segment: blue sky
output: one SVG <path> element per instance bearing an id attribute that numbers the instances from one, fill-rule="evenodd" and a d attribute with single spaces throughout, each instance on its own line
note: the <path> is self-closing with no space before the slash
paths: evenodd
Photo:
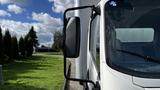
<path id="1" fill-rule="evenodd" d="M 8 28 L 12 35 L 16 35 L 17 37 L 18 38 L 25 35 L 31 27 L 32 26 L 34 26 L 35 30 L 37 33 L 37 34 L 40 44 L 51 46 L 51 45 L 53 42 L 53 33 L 58 30 L 62 30 L 63 24 L 62 17 L 63 19 L 63 13 L 65 9 L 69 7 L 73 7 L 74 3 L 74 0 L 0 0 L 0 25 L 2 28 L 4 33 L 4 31 Z"/>
<path id="2" fill-rule="evenodd" d="M 19 7 L 23 8 L 24 9 L 23 13 L 16 15 L 18 14 L 14 14 L 14 12 L 11 12 L 12 16 L 13 17 L 6 17 L 8 16 L 2 17 L 0 17 L 0 18 L 4 18 L 8 19 L 17 20 L 24 22 L 33 22 L 33 21 L 32 19 L 28 19 L 27 16 L 32 17 L 31 14 L 32 16 L 32 12 L 41 13 L 41 12 L 46 13 L 47 13 L 53 17 L 58 18 L 62 18 L 62 13 L 53 12 L 52 7 L 53 3 L 48 1 L 49 0 L 26 0 L 25 3 L 19 5 Z M 7 8 L 9 4 L 4 4 L 3 6 L 3 3 L 0 7 L 0 9 L 7 10 Z"/>

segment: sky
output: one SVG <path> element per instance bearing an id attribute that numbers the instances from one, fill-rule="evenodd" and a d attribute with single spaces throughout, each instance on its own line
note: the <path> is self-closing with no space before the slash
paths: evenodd
<path id="1" fill-rule="evenodd" d="M 73 7 L 74 5 L 74 0 L 0 0 L 0 26 L 2 29 L 2 33 L 6 32 L 4 31 L 8 29 L 13 37 L 15 35 L 18 39 L 22 36 L 23 37 L 27 34 L 31 27 L 32 26 L 34 26 L 34 28 L 37 33 L 38 38 L 40 45 L 42 45 L 51 46 L 53 43 L 53 33 L 58 30 L 62 30 L 63 26 L 63 13 L 66 8 Z"/>

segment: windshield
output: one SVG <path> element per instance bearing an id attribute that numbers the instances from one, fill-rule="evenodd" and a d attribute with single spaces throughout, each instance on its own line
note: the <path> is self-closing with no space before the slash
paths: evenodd
<path id="1" fill-rule="evenodd" d="M 106 53 L 107 59 L 106 59 L 109 66 L 122 72 L 133 75 L 143 77 L 160 78 L 160 17 L 159 19 L 160 13 L 160 0 L 111 0 L 106 3 L 105 7 L 106 35 Z"/>

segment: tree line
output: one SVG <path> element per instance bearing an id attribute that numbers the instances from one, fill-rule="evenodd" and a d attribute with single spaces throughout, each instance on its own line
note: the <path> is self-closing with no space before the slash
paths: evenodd
<path id="1" fill-rule="evenodd" d="M 28 33 L 24 36 L 22 38 L 22 35 L 18 41 L 16 36 L 11 36 L 10 32 L 8 31 L 10 30 L 6 30 L 3 36 L 2 32 L 2 28 L 0 28 L 0 63 L 8 62 L 13 61 L 16 59 L 19 59 L 21 57 L 27 57 L 32 56 L 33 52 L 33 47 L 37 47 L 39 43 L 38 42 L 36 32 L 34 31 L 34 27 L 32 26 Z"/>
<path id="2" fill-rule="evenodd" d="M 52 45 L 53 50 L 57 52 L 58 52 L 62 51 L 63 45 L 63 35 L 61 31 L 55 31 L 53 37 L 53 41 L 54 43 Z"/>

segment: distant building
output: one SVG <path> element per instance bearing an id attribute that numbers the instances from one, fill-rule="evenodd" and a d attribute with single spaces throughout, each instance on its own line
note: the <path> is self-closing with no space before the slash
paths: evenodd
<path id="1" fill-rule="evenodd" d="M 46 45 L 41 45 L 41 46 L 36 48 L 36 52 L 54 52 L 54 50 L 50 47 L 44 46 Z"/>

